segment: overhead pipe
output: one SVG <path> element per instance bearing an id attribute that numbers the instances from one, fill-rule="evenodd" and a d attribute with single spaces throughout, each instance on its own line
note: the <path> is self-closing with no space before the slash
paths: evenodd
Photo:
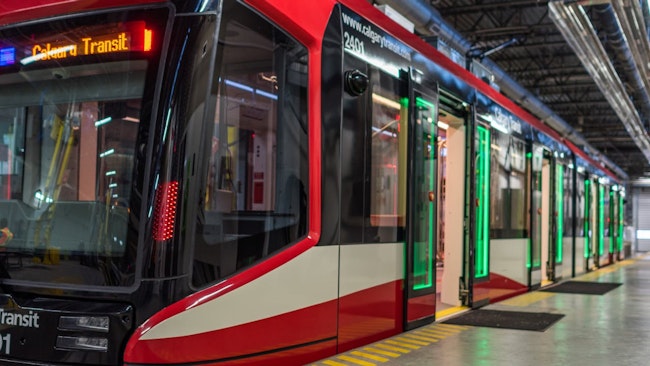
<path id="1" fill-rule="evenodd" d="M 607 100 L 620 119 L 628 133 L 650 163 L 650 137 L 647 132 L 639 114 L 627 91 L 598 38 L 592 25 L 583 8 L 576 4 L 565 5 L 560 2 L 549 2 L 549 9 L 551 18 L 568 43 L 572 48 Z M 643 52 L 639 47 L 635 52 Z"/>
<path id="2" fill-rule="evenodd" d="M 523 87 L 488 57 L 481 62 L 493 75 L 502 92 L 556 131 L 563 137 L 580 147 L 591 156 L 603 163 L 624 180 L 629 180 L 628 175 L 616 164 L 589 144 L 584 137 L 535 96 Z M 464 54 L 471 50 L 473 45 L 467 40 L 444 19 L 437 10 L 428 3 L 422 0 L 401 1 L 397 0 L 375 0 L 375 4 L 388 5 L 413 22 L 418 33 L 427 36 L 438 36 L 449 46 Z"/>
<path id="3" fill-rule="evenodd" d="M 634 56 L 627 39 L 625 35 L 621 30 L 621 25 L 612 4 L 594 6 L 594 10 L 598 13 L 600 17 L 609 42 L 615 50 L 616 57 L 621 64 L 627 78 L 634 88 L 639 94 L 637 101 L 640 106 L 642 114 L 641 119 L 647 122 L 650 117 L 650 96 L 647 94 L 650 89 L 650 80 L 641 74 L 642 68 L 639 68 L 636 61 L 638 58 Z"/>

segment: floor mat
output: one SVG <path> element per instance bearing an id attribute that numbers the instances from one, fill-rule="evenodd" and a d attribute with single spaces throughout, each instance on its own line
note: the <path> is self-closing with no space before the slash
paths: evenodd
<path id="1" fill-rule="evenodd" d="M 450 324 L 487 327 L 536 331 L 543 332 L 564 316 L 564 314 L 543 313 L 533 312 L 501 311 L 497 310 L 484 310 L 480 309 L 471 311 L 441 323 Z"/>
<path id="2" fill-rule="evenodd" d="M 551 287 L 545 288 L 539 291 L 562 293 L 597 295 L 602 295 L 622 285 L 622 283 L 594 282 L 580 281 L 567 281 Z"/>

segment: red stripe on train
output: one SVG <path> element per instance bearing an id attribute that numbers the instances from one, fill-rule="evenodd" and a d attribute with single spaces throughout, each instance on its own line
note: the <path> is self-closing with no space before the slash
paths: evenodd
<path id="1" fill-rule="evenodd" d="M 202 362 L 208 364 L 231 365 L 276 365 L 299 364 L 310 362 L 394 335 L 402 331 L 402 280 L 397 280 L 343 297 L 340 301 L 334 300 L 306 308 L 261 320 L 219 330 L 183 337 L 148 340 L 141 340 L 131 343 L 125 355 L 125 363 L 149 364 L 153 363 L 160 364 Z M 265 306 L 262 298 L 259 306 Z M 228 316 L 228 314 L 218 314 L 214 316 Z M 340 343 L 336 349 L 337 338 Z"/>
<path id="2" fill-rule="evenodd" d="M 140 340 L 134 343 L 125 356 L 125 363 L 187 363 L 230 358 L 256 354 L 334 338 L 336 334 L 336 323 L 337 301 L 333 300 L 325 303 L 257 321 L 223 329 L 188 336 L 150 340 Z M 306 352 L 322 352 L 322 346 L 310 346 L 303 349 L 293 350 L 296 356 Z M 213 315 L 226 317 L 229 315 L 217 313 Z M 261 298 L 258 306 L 264 306 L 264 302 Z"/>

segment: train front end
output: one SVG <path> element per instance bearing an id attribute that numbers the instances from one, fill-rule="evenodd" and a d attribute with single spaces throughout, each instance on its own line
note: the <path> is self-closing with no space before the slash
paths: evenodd
<path id="1" fill-rule="evenodd" d="M 281 13 L 269 2 L 256 2 L 257 7 L 238 1 L 205 1 L 109 0 L 42 1 L 26 0 L 22 4 L 0 5 L 0 175 L 0 223 L 12 236 L 0 242 L 0 363 L 11 365 L 252 364 L 303 364 L 336 351 L 336 246 L 319 249 L 320 192 L 318 116 L 318 57 L 309 57 L 320 49 L 317 34 L 323 30 L 333 3 L 323 2 L 308 33 L 302 32 L 290 18 L 303 14 L 287 5 Z M 292 32 L 312 42 L 308 46 L 265 16 L 265 12 L 284 20 Z M 286 327 L 309 319 L 310 327 Z M 261 298 L 269 303 L 258 307 Z"/>
<path id="2" fill-rule="evenodd" d="M 152 118 L 163 40 L 170 21 L 171 8 L 162 4 L 81 13 L 36 21 L 23 20 L 19 25 L 0 27 L 0 216 L 4 227 L 12 236 L 0 246 L 0 364 L 74 364 L 117 365 L 121 363 L 123 348 L 136 323 L 133 294 L 137 286 L 136 268 L 141 268 L 143 233 L 140 229 L 147 219 L 143 198 L 147 193 L 145 172 L 151 169 L 144 158 L 150 151 L 149 131 Z"/>

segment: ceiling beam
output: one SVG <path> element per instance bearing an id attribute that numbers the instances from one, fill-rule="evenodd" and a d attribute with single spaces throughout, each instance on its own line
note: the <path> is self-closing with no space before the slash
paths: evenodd
<path id="1" fill-rule="evenodd" d="M 510 1 L 491 3 L 470 5 L 466 6 L 456 6 L 439 10 L 443 16 L 447 16 L 469 14 L 473 14 L 477 12 L 485 12 L 495 10 L 501 11 L 504 9 L 517 9 L 534 7 L 545 8 L 549 1 L 539 0 L 517 0 L 515 1 Z"/>

